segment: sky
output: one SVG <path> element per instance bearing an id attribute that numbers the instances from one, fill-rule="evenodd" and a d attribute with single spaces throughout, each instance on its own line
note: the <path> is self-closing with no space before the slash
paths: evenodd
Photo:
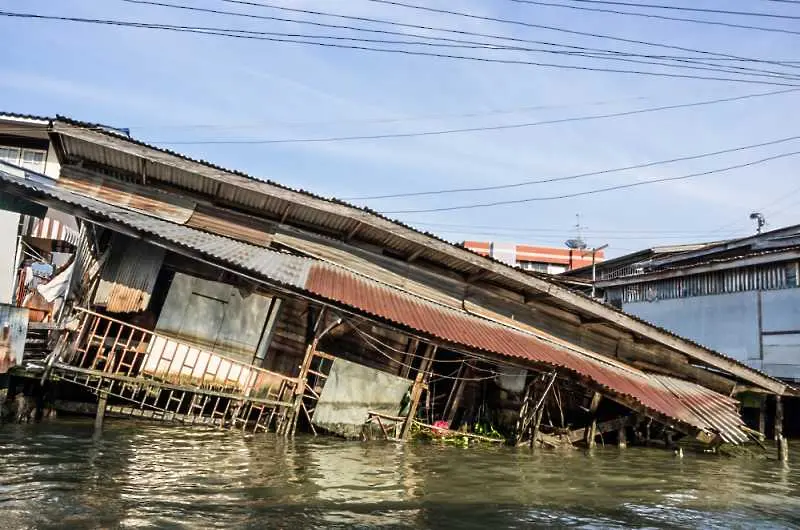
<path id="1" fill-rule="evenodd" d="M 800 139 L 727 154 L 569 180 L 504 189 L 379 199 L 362 199 L 378 195 L 493 186 L 569 176 L 730 149 L 800 135 L 800 92 L 608 118 L 492 129 L 496 127 L 616 113 L 789 89 L 793 87 L 800 35 L 582 11 L 503 0 L 397 0 L 405 3 L 487 17 L 784 63 L 726 63 L 782 73 L 759 77 L 694 69 L 682 69 L 528 51 L 421 46 L 412 49 L 433 53 L 512 61 L 505 63 L 412 55 L 73 22 L 0 17 L 0 111 L 48 116 L 59 115 L 128 129 L 138 139 L 288 186 L 366 206 L 451 241 L 488 240 L 560 246 L 577 235 L 576 223 L 589 246 L 609 245 L 607 255 L 614 256 L 649 247 L 745 236 L 755 231 L 749 213 L 762 211 L 771 229 L 800 222 L 800 156 L 789 156 L 735 170 L 576 197 L 432 212 L 409 211 L 566 195 L 649 180 L 702 173 L 800 150 Z M 698 56 L 708 64 L 723 64 L 719 57 L 361 0 L 256 0 L 238 3 L 219 0 L 158 0 L 170 4 L 400 32 L 406 35 L 386 35 L 111 0 L 0 0 L 0 11 L 240 30 L 409 41 L 424 35 L 543 49 L 548 46 L 277 10 L 278 6 L 558 44 L 657 55 Z M 800 5 L 762 0 L 747 2 L 658 0 L 659 4 L 717 9 L 743 9 L 800 18 Z M 799 31 L 798 19 L 650 10 L 662 14 Z M 529 62 L 732 78 L 737 80 L 688 79 L 558 68 Z M 386 135 L 482 127 L 490 130 L 420 136 L 308 142 L 320 138 Z M 397 48 L 396 44 L 327 40 L 339 44 Z M 614 8 L 565 0 L 549 0 L 553 3 Z"/>

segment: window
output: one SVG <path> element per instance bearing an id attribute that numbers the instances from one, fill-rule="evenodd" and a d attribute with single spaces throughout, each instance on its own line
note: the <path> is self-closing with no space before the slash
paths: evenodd
<path id="1" fill-rule="evenodd" d="M 0 146 L 0 161 L 6 162 L 12 164 L 18 164 L 20 156 L 20 149 L 12 147 L 6 147 Z"/>
<path id="2" fill-rule="evenodd" d="M 23 149 L 20 163 L 19 165 L 28 169 L 40 171 L 44 169 L 45 161 L 45 152 L 37 150 Z"/>
<path id="3" fill-rule="evenodd" d="M 0 146 L 0 161 L 23 167 L 35 171 L 44 171 L 46 156 L 46 151 L 35 149 L 29 149 L 6 146 Z"/>
<path id="4" fill-rule="evenodd" d="M 544 263 L 533 262 L 529 261 L 521 261 L 517 263 L 521 269 L 525 270 L 541 272 L 548 272 L 548 265 Z"/>

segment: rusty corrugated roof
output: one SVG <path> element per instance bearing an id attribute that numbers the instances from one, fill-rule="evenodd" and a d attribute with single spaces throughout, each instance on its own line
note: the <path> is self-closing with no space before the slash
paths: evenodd
<path id="1" fill-rule="evenodd" d="M 282 253 L 197 230 L 83 196 L 56 186 L 45 177 L 36 175 L 36 181 L 25 177 L 29 172 L 18 170 L 16 175 L 4 170 L 0 162 L 0 182 L 32 199 L 47 197 L 49 206 L 55 201 L 79 209 L 78 214 L 95 221 L 101 219 L 117 223 L 185 248 L 189 248 L 224 264 L 248 271 L 267 281 L 335 304 L 463 349 L 513 358 L 559 369 L 591 382 L 607 395 L 631 398 L 649 414 L 666 423 L 675 423 L 709 434 L 719 433 L 727 441 L 735 442 L 747 437 L 736 427 L 742 423 L 735 409 L 724 396 L 684 380 L 673 384 L 612 360 L 605 361 L 556 344 L 518 329 L 431 301 L 322 261 Z"/>
<path id="2" fill-rule="evenodd" d="M 671 378 L 653 376 L 633 368 L 599 360 L 551 343 L 533 335 L 428 301 L 327 264 L 316 263 L 312 266 L 305 289 L 319 296 L 341 303 L 395 324 L 452 344 L 483 352 L 512 357 L 568 371 L 582 378 L 587 378 L 604 389 L 604 393 L 632 398 L 656 416 L 665 417 L 709 434 L 720 434 L 723 440 L 732 443 L 744 442 L 747 438 L 740 428 L 743 424 L 737 410 L 735 401 L 696 384 Z"/>

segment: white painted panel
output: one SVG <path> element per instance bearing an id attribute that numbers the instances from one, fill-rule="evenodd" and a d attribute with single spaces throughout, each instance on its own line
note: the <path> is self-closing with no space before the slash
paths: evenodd
<path id="1" fill-rule="evenodd" d="M 14 286 L 16 278 L 15 269 L 16 264 L 17 236 L 20 215 L 16 213 L 3 210 L 0 210 L 0 303 L 10 304 L 12 301 Z"/>
<path id="2" fill-rule="evenodd" d="M 754 292 L 746 292 L 720 295 L 623 304 L 624 310 L 645 320 L 741 361 L 760 361 L 756 296 Z"/>

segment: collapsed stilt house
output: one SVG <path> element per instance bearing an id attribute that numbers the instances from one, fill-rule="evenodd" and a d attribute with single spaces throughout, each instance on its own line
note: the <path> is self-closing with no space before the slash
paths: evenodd
<path id="1" fill-rule="evenodd" d="M 688 436 L 709 444 L 745 442 L 754 435 L 741 419 L 737 397 L 746 392 L 781 397 L 793 388 L 735 361 L 570 290 L 543 275 L 527 273 L 473 253 L 368 210 L 254 178 L 132 140 L 113 131 L 61 118 L 49 124 L 49 135 L 62 168 L 58 180 L 0 163 L 0 191 L 22 210 L 50 209 L 76 217 L 79 228 L 72 258 L 58 277 L 63 289 L 57 307 L 31 307 L 48 315 L 30 329 L 48 328 L 47 347 L 40 356 L 27 349 L 9 369 L 15 381 L 41 381 L 46 395 L 39 402 L 75 408 L 74 401 L 99 403 L 98 418 L 107 413 L 291 435 L 297 431 L 337 433 L 349 437 L 405 438 L 424 431 L 436 436 L 453 431 L 490 440 L 498 431 L 517 442 L 553 446 L 611 440 L 621 444 Z"/>

